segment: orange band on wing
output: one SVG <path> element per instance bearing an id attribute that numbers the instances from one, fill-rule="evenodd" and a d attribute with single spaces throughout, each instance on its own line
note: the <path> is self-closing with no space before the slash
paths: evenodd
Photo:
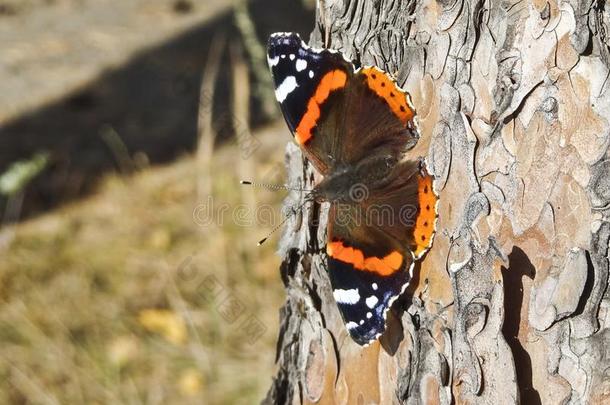
<path id="1" fill-rule="evenodd" d="M 367 85 L 380 97 L 386 101 L 394 113 L 401 121 L 404 125 L 405 124 L 414 117 L 414 112 L 407 101 L 408 94 L 402 90 L 398 88 L 394 81 L 389 78 L 387 74 L 374 67 L 362 69 L 362 73 L 366 78 Z"/>
<path id="2" fill-rule="evenodd" d="M 432 178 L 429 174 L 424 176 L 419 176 L 418 183 L 418 197 L 419 209 L 414 230 L 414 236 L 416 249 L 414 253 L 416 257 L 420 257 L 430 248 L 435 231 L 436 219 L 436 205 L 438 198 L 435 194 L 432 188 Z"/>
<path id="3" fill-rule="evenodd" d="M 327 254 L 335 259 L 351 264 L 355 268 L 359 270 L 371 271 L 383 276 L 391 275 L 400 269 L 403 261 L 403 255 L 397 251 L 393 251 L 383 258 L 375 257 L 369 257 L 365 258 L 362 250 L 344 246 L 340 240 L 336 242 L 329 242 L 327 245 Z"/>
<path id="4" fill-rule="evenodd" d="M 306 111 L 296 129 L 296 133 L 295 137 L 297 142 L 302 145 L 306 142 L 313 136 L 312 131 L 317 124 L 320 114 L 320 106 L 328 97 L 331 92 L 344 87 L 348 78 L 344 71 L 337 69 L 325 74 L 317 87 L 314 95 L 308 103 Z"/>

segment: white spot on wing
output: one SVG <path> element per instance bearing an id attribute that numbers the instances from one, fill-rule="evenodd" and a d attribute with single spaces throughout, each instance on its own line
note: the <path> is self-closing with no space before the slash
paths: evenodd
<path id="1" fill-rule="evenodd" d="M 362 325 L 364 324 L 364 320 L 360 320 L 359 324 Z"/>
<path id="2" fill-rule="evenodd" d="M 281 56 L 282 59 L 285 59 L 286 57 L 285 53 L 284 55 L 283 53 Z"/>
<path id="3" fill-rule="evenodd" d="M 296 80 L 295 76 L 287 76 L 284 80 L 275 90 L 276 98 L 280 103 L 284 101 L 289 94 L 298 86 Z"/>
<path id="4" fill-rule="evenodd" d="M 378 288 L 378 287 L 377 283 L 372 283 L 372 286 L 373 290 L 377 290 Z"/>
<path id="5" fill-rule="evenodd" d="M 358 324 L 354 323 L 356 322 L 354 322 L 349 321 L 351 322 L 346 323 L 346 328 L 349 330 L 351 330 L 358 327 Z"/>
<path id="6" fill-rule="evenodd" d="M 302 59 L 297 59 L 296 64 L 295 64 L 297 72 L 300 72 L 307 68 L 307 64 L 306 60 Z"/>
<path id="7" fill-rule="evenodd" d="M 290 60 L 294 60 L 295 59 L 295 55 L 294 54 L 290 54 L 289 56 Z"/>
<path id="8" fill-rule="evenodd" d="M 378 298 L 375 296 L 373 295 L 366 298 L 366 304 L 370 309 L 374 308 L 378 301 Z"/>
<path id="9" fill-rule="evenodd" d="M 338 289 L 333 290 L 333 295 L 337 303 L 346 304 L 356 304 L 360 300 L 360 296 L 358 290 L 359 289 L 350 289 L 346 290 Z"/>
<path id="10" fill-rule="evenodd" d="M 372 313 L 371 312 L 367 312 L 366 316 L 369 320 L 372 316 Z"/>
<path id="11" fill-rule="evenodd" d="M 311 69 L 309 72 L 309 77 L 312 78 L 314 77 L 314 73 Z"/>

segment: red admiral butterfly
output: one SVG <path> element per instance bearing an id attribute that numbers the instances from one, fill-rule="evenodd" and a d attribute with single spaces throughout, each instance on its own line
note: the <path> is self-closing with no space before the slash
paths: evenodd
<path id="1" fill-rule="evenodd" d="M 433 189 L 433 178 L 427 173 L 424 160 L 408 152 L 418 141 L 414 110 L 408 93 L 398 87 L 391 77 L 376 67 L 356 68 L 337 51 L 326 49 L 317 50 L 309 47 L 294 33 L 276 33 L 269 38 L 267 58 L 273 76 L 276 97 L 289 127 L 305 155 L 323 176 L 323 180 L 312 190 L 311 197 L 320 202 L 330 202 L 327 238 L 328 272 L 335 299 L 351 337 L 360 345 L 369 344 L 384 332 L 387 312 L 393 302 L 404 290 L 410 281 L 415 261 L 421 258 L 431 246 L 435 231 L 437 196 Z"/>

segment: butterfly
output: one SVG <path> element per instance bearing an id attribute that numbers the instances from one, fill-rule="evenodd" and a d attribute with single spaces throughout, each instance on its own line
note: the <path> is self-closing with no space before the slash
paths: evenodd
<path id="1" fill-rule="evenodd" d="M 339 52 L 331 49 L 315 49 L 307 46 L 296 33 L 275 33 L 268 39 L 267 60 L 273 77 L 275 95 L 287 124 L 303 153 L 324 178 L 311 190 L 311 199 L 330 203 L 326 247 L 328 273 L 333 295 L 350 336 L 360 345 L 366 345 L 379 338 L 385 330 L 387 312 L 395 300 L 401 295 L 412 278 L 413 266 L 431 247 L 436 229 L 438 197 L 433 188 L 433 178 L 428 172 L 424 159 L 409 152 L 419 139 L 414 108 L 408 93 L 401 89 L 389 75 L 375 66 L 357 68 Z"/>

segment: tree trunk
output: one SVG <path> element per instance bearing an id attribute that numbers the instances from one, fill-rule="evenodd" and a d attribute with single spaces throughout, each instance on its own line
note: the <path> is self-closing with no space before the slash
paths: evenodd
<path id="1" fill-rule="evenodd" d="M 327 33 L 331 47 L 366 65 L 374 64 L 394 74 L 400 84 L 411 93 L 417 112 L 421 137 L 416 147 L 427 160 L 440 194 L 438 230 L 431 250 L 417 268 L 411 286 L 389 314 L 387 333 L 377 342 L 363 348 L 350 340 L 332 296 L 325 263 L 326 206 L 306 205 L 301 217 L 289 223 L 279 245 L 284 261 L 281 270 L 288 294 L 281 315 L 277 357 L 278 369 L 265 403 L 289 404 L 452 403 L 598 404 L 610 402 L 610 298 L 607 294 L 610 203 L 610 84 L 608 79 L 610 59 L 610 11 L 603 1 L 473 1 L 320 0 L 316 26 L 309 44 L 321 47 Z M 304 160 L 297 146 L 287 146 L 288 168 L 291 182 L 313 183 L 313 168 Z M 286 202 L 296 206 L 303 196 L 295 193 Z"/>

